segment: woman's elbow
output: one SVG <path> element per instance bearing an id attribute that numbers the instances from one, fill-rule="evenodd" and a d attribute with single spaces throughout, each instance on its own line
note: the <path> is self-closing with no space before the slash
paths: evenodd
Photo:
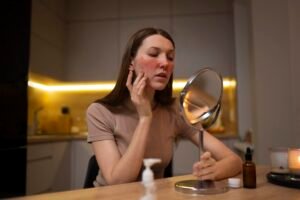
<path id="1" fill-rule="evenodd" d="M 233 175 L 236 175 L 242 172 L 242 168 L 243 162 L 242 160 L 238 155 L 234 154 L 233 157 L 233 163 L 235 170 L 235 174 Z"/>
<path id="2" fill-rule="evenodd" d="M 110 176 L 104 177 L 105 181 L 106 181 L 107 185 L 114 185 L 128 183 L 136 181 L 136 179 L 125 177 L 127 178 L 123 178 L 118 176 L 112 176 L 114 175 Z"/>

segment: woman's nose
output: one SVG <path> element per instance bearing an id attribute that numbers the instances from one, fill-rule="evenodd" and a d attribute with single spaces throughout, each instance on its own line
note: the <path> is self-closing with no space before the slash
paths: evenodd
<path id="1" fill-rule="evenodd" d="M 164 69 L 169 65 L 169 61 L 166 55 L 162 55 L 161 57 L 160 55 L 159 61 L 160 67 L 163 67 Z"/>

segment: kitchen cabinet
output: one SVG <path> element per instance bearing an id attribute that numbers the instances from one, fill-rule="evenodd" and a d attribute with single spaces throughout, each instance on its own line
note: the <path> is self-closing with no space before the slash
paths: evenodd
<path id="1" fill-rule="evenodd" d="M 78 189 L 83 188 L 83 186 L 86 174 L 88 163 L 89 158 L 93 155 L 93 152 L 90 144 L 85 141 L 87 140 L 74 140 L 73 142 L 72 140 L 71 167 L 71 189 Z"/>
<path id="2" fill-rule="evenodd" d="M 54 142 L 52 143 L 44 143 L 34 144 L 28 145 L 27 152 L 27 174 L 26 193 L 27 195 L 47 192 L 56 191 L 68 190 L 70 187 L 70 142 Z"/>
<path id="3" fill-rule="evenodd" d="M 28 155 L 27 160 L 27 183 L 26 194 L 29 195 L 47 192 L 53 192 L 83 188 L 84 181 L 86 173 L 89 158 L 93 155 L 92 149 L 90 144 L 86 142 L 86 137 L 64 136 L 66 137 L 60 136 L 38 136 L 34 137 L 31 137 L 27 152 Z"/>
<path id="4" fill-rule="evenodd" d="M 41 193 L 50 191 L 51 189 L 53 173 L 52 166 L 53 155 L 52 152 L 52 145 L 50 144 L 37 144 L 35 145 L 28 145 L 27 152 L 27 174 L 26 193 L 27 195 Z"/>
<path id="5" fill-rule="evenodd" d="M 71 176 L 70 172 L 71 164 L 71 146 L 70 142 L 64 141 L 66 142 L 58 142 L 52 143 L 53 151 L 53 166 L 54 175 L 52 185 L 52 191 L 60 191 L 69 190 L 70 186 Z"/>

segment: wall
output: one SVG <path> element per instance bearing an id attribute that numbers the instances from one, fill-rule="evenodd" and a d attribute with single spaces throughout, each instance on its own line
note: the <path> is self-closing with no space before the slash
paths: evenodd
<path id="1" fill-rule="evenodd" d="M 65 16 L 64 12 L 65 6 L 64 1 L 58 0 L 32 0 L 32 10 L 30 48 L 30 71 L 36 73 L 45 75 L 59 79 L 64 79 L 65 46 Z"/>
<path id="2" fill-rule="evenodd" d="M 252 100 L 253 92 L 253 87 L 251 83 L 252 71 L 250 56 L 251 47 L 250 12 L 250 1 L 246 0 L 234 0 L 234 25 L 236 65 L 237 83 L 237 87 L 238 93 L 237 93 L 238 127 L 238 131 L 241 138 L 245 139 L 246 134 L 248 131 L 253 132 L 253 104 Z"/>
<path id="3" fill-rule="evenodd" d="M 300 2 L 296 0 L 251 0 L 251 17 L 252 51 L 251 61 L 253 73 L 251 79 L 251 83 L 255 90 L 252 100 L 254 104 L 253 114 L 255 139 L 256 156 L 259 163 L 267 163 L 269 159 L 268 147 L 288 147 L 299 146 L 300 136 L 299 132 L 300 128 L 300 93 L 298 87 L 300 82 L 297 76 L 300 74 L 300 59 L 298 55 L 300 48 L 300 38 L 299 40 L 300 28 L 299 22 L 300 14 Z"/>
<path id="4" fill-rule="evenodd" d="M 119 68 L 120 59 L 126 42 L 131 34 L 140 28 L 148 26 L 155 26 L 164 28 L 171 33 L 176 43 L 176 61 L 175 78 L 187 78 L 194 72 L 204 65 L 213 67 L 225 76 L 235 76 L 235 61 L 232 2 L 231 0 L 162 0 L 149 1 L 143 0 L 132 0 L 128 1 L 112 0 L 96 0 L 92 1 L 76 0 L 68 0 L 67 5 L 66 26 L 67 30 L 66 57 L 66 80 L 78 81 L 83 79 L 92 81 L 97 80 L 109 80 L 116 79 Z"/>

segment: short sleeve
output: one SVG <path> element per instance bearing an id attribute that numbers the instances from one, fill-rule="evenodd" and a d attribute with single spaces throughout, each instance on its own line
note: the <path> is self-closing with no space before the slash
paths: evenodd
<path id="1" fill-rule="evenodd" d="M 88 133 L 87 141 L 90 143 L 95 141 L 108 140 L 113 140 L 115 139 L 113 134 L 115 125 L 115 120 L 112 113 L 103 105 L 99 103 L 92 103 L 88 108 L 86 114 Z"/>

